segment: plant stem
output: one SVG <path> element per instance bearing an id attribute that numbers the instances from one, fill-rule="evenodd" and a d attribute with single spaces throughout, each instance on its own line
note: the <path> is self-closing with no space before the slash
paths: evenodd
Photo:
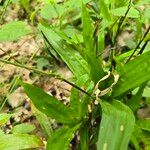
<path id="1" fill-rule="evenodd" d="M 127 64 L 129 62 L 139 47 L 149 32 L 150 28 L 150 25 L 149 27 L 146 31 L 143 37 L 139 42 L 133 52 L 130 56 L 126 62 Z"/>
<path id="2" fill-rule="evenodd" d="M 142 47 L 138 53 L 138 54 L 142 54 L 149 41 L 150 40 L 147 40 Z"/>
<path id="3" fill-rule="evenodd" d="M 84 90 L 73 83 L 72 83 L 69 81 L 63 78 L 59 75 L 51 72 L 48 73 L 41 70 L 36 69 L 31 67 L 28 67 L 22 64 L 16 63 L 2 59 L 0 57 L 0 62 L 2 62 L 8 64 L 9 64 L 22 68 L 33 71 L 33 72 L 47 76 L 50 76 L 65 82 L 70 85 L 84 93 L 89 96 L 92 97 L 89 93 Z"/>
<path id="4" fill-rule="evenodd" d="M 131 2 L 132 0 L 129 1 L 127 12 L 126 10 L 125 15 L 120 18 L 118 25 L 118 27 L 115 38 L 114 39 L 114 43 L 115 43 L 118 35 L 121 27 L 129 11 L 131 6 Z"/>

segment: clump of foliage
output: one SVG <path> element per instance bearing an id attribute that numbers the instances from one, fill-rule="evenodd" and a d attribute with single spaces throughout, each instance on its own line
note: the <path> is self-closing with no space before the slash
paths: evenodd
<path id="1" fill-rule="evenodd" d="M 63 60 L 73 74 L 74 80 L 69 81 L 57 74 L 51 73 L 45 73 L 35 69 L 31 69 L 35 72 L 47 75 L 52 76 L 66 82 L 72 86 L 69 105 L 65 105 L 55 98 L 49 95 L 37 86 L 19 81 L 26 93 L 33 103 L 39 114 L 44 116 L 41 123 L 48 137 L 46 146 L 47 150 L 67 150 L 71 142 L 75 141 L 74 149 L 79 149 L 86 150 L 90 149 L 107 150 L 115 150 L 119 149 L 123 150 L 130 149 L 150 149 L 150 141 L 149 137 L 150 133 L 150 119 L 138 119 L 136 114 L 141 105 L 141 99 L 145 99 L 143 103 L 148 106 L 150 94 L 147 90 L 149 90 L 150 68 L 149 33 L 150 27 L 147 27 L 149 20 L 148 12 L 150 12 L 148 0 L 142 1 L 119 1 L 115 0 L 111 1 L 95 0 L 92 1 L 88 0 L 79 1 L 73 0 L 69 0 L 61 3 L 47 3 L 41 10 L 41 19 L 38 26 L 40 32 L 50 49 L 49 53 L 54 57 Z M 133 30 L 133 41 L 128 41 L 125 46 L 129 49 L 122 49 L 125 47 L 120 47 L 117 41 L 121 32 L 127 30 Z M 45 124 L 47 117 L 54 118 L 57 122 L 63 124 L 59 130 L 49 132 L 45 127 L 50 126 Z M 8 24 L 0 29 L 0 34 L 8 35 L 5 30 Z M 29 69 L 23 65 L 12 63 L 12 64 Z M 140 6 L 144 6 L 144 10 L 140 10 Z M 10 62 L 0 59 L 2 62 L 10 63 Z M 27 31 L 23 29 L 22 34 Z M 104 53 L 108 51 L 105 57 Z"/>

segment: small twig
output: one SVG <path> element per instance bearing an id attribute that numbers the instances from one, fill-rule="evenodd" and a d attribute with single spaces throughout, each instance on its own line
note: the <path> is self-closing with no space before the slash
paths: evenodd
<path id="1" fill-rule="evenodd" d="M 0 57 L 3 57 L 11 52 L 11 50 L 6 51 L 1 48 L 0 47 L 0 51 L 4 52 L 1 54 L 0 53 Z"/>
<path id="2" fill-rule="evenodd" d="M 140 45 L 143 41 L 149 32 L 150 28 L 150 25 L 149 27 L 146 31 L 143 37 L 139 42 L 133 52 L 130 56 L 126 62 L 127 64 L 129 62 L 139 47 Z M 143 51 L 143 50 L 142 49 L 142 51 Z"/>
<path id="3" fill-rule="evenodd" d="M 141 55 L 143 52 L 149 41 L 148 39 L 144 44 L 141 49 L 141 50 L 137 53 Z"/>
<path id="4" fill-rule="evenodd" d="M 117 31 L 116 30 L 116 35 L 114 39 L 114 43 L 115 43 L 118 35 L 121 27 L 129 11 L 131 7 L 131 2 L 132 0 L 129 1 L 129 2 L 127 11 L 126 11 L 124 16 L 120 18 Z"/>
<path id="5" fill-rule="evenodd" d="M 65 82 L 70 85 L 84 93 L 90 97 L 92 97 L 89 93 L 84 90 L 73 83 L 72 83 L 69 81 L 61 77 L 60 75 L 56 74 L 55 74 L 51 72 L 48 73 L 37 69 L 31 68 L 33 67 L 28 67 L 24 65 L 17 63 L 11 62 L 0 58 L 0 62 L 2 62 L 8 64 L 9 64 L 22 68 L 33 71 L 33 72 L 47 76 L 50 76 Z"/>

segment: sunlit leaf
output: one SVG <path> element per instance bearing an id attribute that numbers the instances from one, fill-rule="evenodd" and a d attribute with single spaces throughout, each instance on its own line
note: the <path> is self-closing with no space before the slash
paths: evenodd
<path id="1" fill-rule="evenodd" d="M 32 103 L 31 105 L 32 111 L 39 123 L 41 127 L 43 132 L 46 136 L 47 137 L 49 137 L 53 131 L 52 127 L 51 123 L 52 125 L 51 121 L 51 118 L 48 117 L 43 113 L 36 108 L 35 107 Z"/>
<path id="2" fill-rule="evenodd" d="M 142 119 L 137 121 L 137 125 L 143 130 L 149 131 L 150 133 L 150 119 Z"/>
<path id="3" fill-rule="evenodd" d="M 30 33 L 31 32 L 27 26 L 25 22 L 19 21 L 14 21 L 9 23 L 8 23 L 2 26 L 2 28 L 0 30 L 0 42 L 10 41 L 14 41 L 19 39 L 21 37 Z"/>
<path id="4" fill-rule="evenodd" d="M 77 117 L 76 119 L 73 117 L 77 115 L 75 114 L 73 114 L 72 110 L 66 106 L 61 102 L 48 94 L 42 90 L 42 89 L 30 84 L 25 83 L 21 83 L 24 88 L 25 91 L 28 96 L 32 101 L 35 107 L 48 116 L 54 118 L 52 119 L 56 119 L 59 122 L 67 124 L 73 124 L 74 122 L 78 122 L 78 121 Z"/>
<path id="5" fill-rule="evenodd" d="M 110 21 L 111 21 L 111 16 L 109 10 L 109 8 L 105 0 L 99 0 L 99 3 L 100 11 L 102 14 L 105 20 Z"/>
<path id="6" fill-rule="evenodd" d="M 90 67 L 90 71 L 91 75 L 93 81 L 97 82 L 104 74 L 101 64 L 101 60 L 100 59 L 95 56 L 97 56 L 96 41 L 93 40 L 95 40 L 93 36 L 93 35 L 95 36 L 97 35 L 94 35 L 94 28 L 92 24 L 92 21 L 85 5 L 83 3 L 82 8 L 82 18 L 83 32 L 84 46 L 85 44 L 84 52 L 83 50 L 84 57 L 88 63 Z"/>
<path id="7" fill-rule="evenodd" d="M 12 115 L 11 114 L 1 113 L 0 116 L 0 125 L 2 125 L 6 123 L 10 118 Z"/>
<path id="8" fill-rule="evenodd" d="M 13 133 L 24 134 L 33 132 L 35 130 L 35 126 L 32 124 L 26 123 L 22 123 L 24 124 L 19 124 L 13 127 L 14 128 L 10 131 Z"/>
<path id="9" fill-rule="evenodd" d="M 23 134 L 7 134 L 9 135 L 0 134 L 0 149 L 3 150 L 19 150 L 23 149 L 36 148 L 40 148 L 41 146 L 41 149 L 44 145 L 42 141 L 37 137 L 33 135 Z"/>
<path id="10" fill-rule="evenodd" d="M 78 52 L 68 45 L 58 34 L 51 29 L 49 28 L 47 28 L 42 25 L 39 25 L 40 29 L 44 34 L 51 45 L 60 56 L 70 69 L 77 78 L 85 74 L 89 74 L 88 64 L 87 63 Z"/>
<path id="11" fill-rule="evenodd" d="M 116 97 L 136 87 L 137 87 L 143 83 L 149 80 L 150 80 L 150 58 L 150 53 L 149 51 L 139 56 L 133 60 L 126 64 L 124 66 L 119 72 L 120 78 L 118 82 L 115 86 L 112 93 L 114 97 Z"/>
<path id="12" fill-rule="evenodd" d="M 122 7 L 114 9 L 111 10 L 112 15 L 117 16 L 125 16 L 126 10 L 127 12 L 128 7 L 126 6 L 127 7 Z M 139 11 L 132 7 L 129 11 L 126 17 L 133 18 L 139 18 L 139 16 L 140 18 Z"/>
<path id="13" fill-rule="evenodd" d="M 101 120 L 99 133 L 98 142 L 97 144 L 98 150 L 120 150 L 127 150 L 128 144 L 131 137 L 132 132 L 134 128 L 135 120 L 134 115 L 130 109 L 125 105 L 119 101 L 114 100 L 110 105 L 108 102 L 101 102 L 102 112 L 102 120 Z"/>
<path id="14" fill-rule="evenodd" d="M 76 125 L 75 127 L 63 127 L 55 132 L 49 137 L 47 145 L 47 150 L 68 150 L 69 148 L 69 144 L 74 135 L 75 131 L 79 128 L 80 125 Z"/>

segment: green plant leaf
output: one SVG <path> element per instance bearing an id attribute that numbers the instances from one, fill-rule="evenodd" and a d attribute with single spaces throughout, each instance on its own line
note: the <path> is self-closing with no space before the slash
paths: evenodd
<path id="1" fill-rule="evenodd" d="M 70 142 L 73 137 L 73 135 L 75 132 L 80 126 L 80 125 L 81 124 L 77 125 L 74 127 L 63 127 L 55 132 L 49 137 L 46 149 L 49 150 L 68 150 L 68 147 Z"/>
<path id="2" fill-rule="evenodd" d="M 99 0 L 99 3 L 100 11 L 102 14 L 104 19 L 108 21 L 108 22 L 111 21 L 111 16 L 108 8 L 109 6 L 106 2 L 105 0 Z"/>
<path id="3" fill-rule="evenodd" d="M 31 32 L 27 27 L 26 23 L 21 21 L 14 21 L 9 23 L 8 23 L 2 26 L 2 28 L 0 30 L 0 42 L 10 41 L 14 41 L 19 39 L 21 37 L 30 33 Z"/>
<path id="4" fill-rule="evenodd" d="M 117 84 L 115 85 L 112 93 L 113 97 L 116 97 L 136 87 L 137 87 L 143 83 L 149 80 L 150 80 L 150 58 L 150 51 L 147 52 L 139 56 L 133 60 L 126 64 L 121 68 L 119 72 L 120 78 Z"/>
<path id="5" fill-rule="evenodd" d="M 111 10 L 111 14 L 115 16 L 124 16 L 128 8 L 128 6 L 124 6 L 126 7 L 121 7 L 114 9 Z M 127 17 L 132 18 L 139 18 L 140 16 L 139 11 L 132 7 L 131 7 L 127 15 Z"/>
<path id="6" fill-rule="evenodd" d="M 7 134 L 9 135 L 0 134 L 0 149 L 3 150 L 19 150 L 24 149 L 35 148 L 39 148 L 44 146 L 43 142 L 37 137 L 33 135 L 23 134 Z"/>
<path id="7" fill-rule="evenodd" d="M 79 131 L 80 135 L 80 146 L 81 150 L 88 150 L 89 134 L 88 125 L 87 127 L 88 123 L 87 121 L 82 127 L 81 129 L 80 127 L 80 133 Z"/>
<path id="8" fill-rule="evenodd" d="M 149 99 L 150 95 L 150 87 L 148 87 L 146 86 L 143 92 L 143 97 L 148 97 Z"/>
<path id="9" fill-rule="evenodd" d="M 62 12 L 62 10 L 61 6 L 60 6 L 56 4 L 49 4 L 45 5 L 43 8 L 42 6 L 41 13 L 41 17 L 42 17 L 46 19 L 51 20 L 52 18 L 56 18 L 60 15 L 56 12 L 59 10 L 59 12 Z"/>
<path id="10" fill-rule="evenodd" d="M 149 19 L 150 19 L 150 14 L 149 16 L 150 12 L 150 8 L 148 6 L 144 11 L 144 18 Z"/>
<path id="11" fill-rule="evenodd" d="M 80 112 L 82 112 L 82 105 L 80 91 L 78 89 L 74 88 L 73 87 L 71 91 L 70 102 L 70 106 L 75 113 L 79 114 L 79 116 L 80 116 L 84 115 Z M 76 85 L 80 87 L 84 87 L 87 81 L 89 80 L 89 76 L 88 75 L 84 75 L 82 76 L 76 81 Z"/>
<path id="12" fill-rule="evenodd" d="M 49 28 L 47 28 L 40 24 L 39 27 L 40 29 L 44 34 L 51 45 L 60 56 L 70 69 L 77 78 L 85 74 L 89 74 L 88 64 L 87 63 L 78 52 L 71 48 L 58 34 L 51 29 Z"/>
<path id="13" fill-rule="evenodd" d="M 130 109 L 125 105 L 119 101 L 114 100 L 110 105 L 108 102 L 100 102 L 102 109 L 102 120 L 101 120 L 99 133 L 98 142 L 97 147 L 98 145 L 98 150 L 106 149 L 109 150 L 127 150 L 128 144 L 131 137 L 132 132 L 134 128 L 135 120 L 134 115 Z"/>
<path id="14" fill-rule="evenodd" d="M 42 89 L 30 84 L 24 83 L 22 82 L 21 84 L 24 88 L 25 91 L 28 96 L 32 101 L 35 107 L 41 111 L 42 112 L 46 114 L 46 115 L 55 119 L 59 122 L 67 124 L 72 124 L 79 121 L 78 119 L 74 117 L 77 114 L 73 114 L 71 109 L 70 109 L 58 100 L 48 94 L 42 90 Z"/>
<path id="15" fill-rule="evenodd" d="M 85 5 L 83 3 L 82 8 L 82 18 L 83 30 L 83 34 L 84 44 L 86 48 L 83 50 L 85 50 L 84 54 L 85 56 L 89 55 L 94 54 L 92 50 L 94 42 L 93 38 L 93 34 L 94 28 L 92 25 L 92 21 L 88 12 Z M 96 56 L 96 53 L 95 54 Z"/>
<path id="16" fill-rule="evenodd" d="M 123 0 L 117 1 L 119 0 L 114 0 L 115 7 L 119 7 L 127 5 L 129 2 L 129 0 Z M 110 2 L 112 2 L 111 0 Z"/>
<path id="17" fill-rule="evenodd" d="M 14 126 L 12 130 L 11 131 L 11 132 L 16 134 L 16 133 L 20 134 L 24 134 L 33 132 L 35 130 L 35 126 L 32 124 L 26 123 L 22 123 L 24 124 L 21 124 Z"/>
<path id="18" fill-rule="evenodd" d="M 10 118 L 12 115 L 10 114 L 9 114 L 4 113 L 0 114 L 0 125 L 2 125 L 6 123 Z"/>
<path id="19" fill-rule="evenodd" d="M 143 130 L 149 131 L 150 133 L 150 119 L 142 119 L 137 121 L 137 125 Z"/>
<path id="20" fill-rule="evenodd" d="M 31 105 L 32 111 L 39 123 L 41 127 L 43 132 L 46 136 L 47 137 L 49 137 L 52 133 L 53 132 L 51 118 L 49 118 L 43 113 L 36 108 L 35 107 L 31 102 Z"/>
<path id="21" fill-rule="evenodd" d="M 101 78 L 104 74 L 101 64 L 101 60 L 98 58 L 96 58 L 96 53 L 97 51 L 95 47 L 96 43 L 95 44 L 96 40 L 94 43 L 94 36 L 93 38 L 94 31 L 94 27 L 92 25 L 92 21 L 88 12 L 85 5 L 83 3 L 82 5 L 82 16 L 83 32 L 83 36 L 85 48 L 84 49 L 83 55 L 86 60 L 90 66 L 90 71 L 92 79 L 95 83 Z"/>

